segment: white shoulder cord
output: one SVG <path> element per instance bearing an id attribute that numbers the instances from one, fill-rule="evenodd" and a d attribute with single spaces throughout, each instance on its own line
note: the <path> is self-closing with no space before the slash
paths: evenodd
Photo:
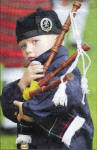
<path id="1" fill-rule="evenodd" d="M 63 105 L 64 107 L 64 103 L 66 107 L 67 105 L 67 100 L 68 102 L 67 97 L 65 89 L 66 91 L 66 87 L 67 81 L 65 83 L 63 80 L 64 77 L 67 73 L 71 73 L 76 67 L 78 63 L 79 57 L 82 56 L 83 70 L 83 75 L 81 81 L 81 85 L 83 96 L 82 100 L 82 104 L 85 104 L 84 100 L 86 92 L 87 94 L 89 93 L 88 86 L 88 81 L 86 77 L 86 74 L 91 64 L 91 62 L 90 58 L 82 48 L 81 43 L 82 43 L 79 32 L 78 33 L 77 27 L 75 21 L 75 17 L 73 17 L 73 13 L 71 11 L 70 16 L 71 20 L 71 24 L 73 32 L 73 34 L 74 34 L 76 38 L 77 48 L 77 52 L 78 52 L 77 56 L 75 60 L 65 74 L 65 75 L 61 76 L 60 81 L 61 79 L 61 82 L 57 91 L 54 96 L 52 101 L 53 101 L 56 106 L 59 105 Z M 88 66 L 86 68 L 85 65 L 85 56 L 86 56 L 89 62 Z"/>

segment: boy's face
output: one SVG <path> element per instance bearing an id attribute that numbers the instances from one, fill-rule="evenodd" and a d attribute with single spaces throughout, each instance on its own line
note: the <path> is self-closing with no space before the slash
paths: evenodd
<path id="1" fill-rule="evenodd" d="M 31 38 L 25 39 L 19 42 L 19 46 L 22 51 L 23 54 L 25 59 L 27 62 L 28 63 L 30 62 L 41 55 L 42 54 L 50 49 L 51 49 L 54 44 L 56 40 L 56 37 L 59 35 L 55 35 L 54 34 L 50 35 L 44 35 L 36 36 Z"/>

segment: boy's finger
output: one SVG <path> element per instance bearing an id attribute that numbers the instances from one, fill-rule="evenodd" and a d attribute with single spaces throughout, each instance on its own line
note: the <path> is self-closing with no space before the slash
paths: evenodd
<path id="1" fill-rule="evenodd" d="M 45 74 L 37 74 L 33 76 L 33 79 L 38 79 L 45 76 L 43 75 Z"/>
<path id="2" fill-rule="evenodd" d="M 13 103 L 14 103 L 14 105 L 19 107 L 19 102 L 15 100 Z"/>
<path id="3" fill-rule="evenodd" d="M 43 73 L 43 69 L 35 69 L 37 70 L 33 70 L 32 72 L 37 74 L 38 73 Z"/>
<path id="4" fill-rule="evenodd" d="M 38 61 L 33 61 L 29 64 L 32 65 L 40 65 L 42 64 Z"/>
<path id="5" fill-rule="evenodd" d="M 21 120 L 22 119 L 20 114 L 18 114 L 17 119 L 20 123 Z"/>

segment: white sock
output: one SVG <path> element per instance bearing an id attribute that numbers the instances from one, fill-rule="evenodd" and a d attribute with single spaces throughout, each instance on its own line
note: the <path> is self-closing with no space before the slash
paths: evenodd
<path id="1" fill-rule="evenodd" d="M 17 127 L 17 123 L 15 123 L 5 117 L 4 117 L 2 122 L 1 125 L 2 127 L 6 129 L 15 128 Z"/>

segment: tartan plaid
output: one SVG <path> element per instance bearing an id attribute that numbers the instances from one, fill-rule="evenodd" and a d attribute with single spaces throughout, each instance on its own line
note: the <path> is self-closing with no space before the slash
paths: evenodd
<path id="1" fill-rule="evenodd" d="M 76 114 L 74 113 L 72 114 L 68 114 L 64 116 L 61 116 L 61 118 L 57 118 L 53 121 L 51 126 L 49 128 L 49 124 L 47 124 L 47 126 L 40 125 L 40 127 L 48 133 L 48 137 L 49 136 L 55 137 L 58 142 L 61 142 L 61 140 L 65 132 L 68 128 L 76 116 Z"/>

